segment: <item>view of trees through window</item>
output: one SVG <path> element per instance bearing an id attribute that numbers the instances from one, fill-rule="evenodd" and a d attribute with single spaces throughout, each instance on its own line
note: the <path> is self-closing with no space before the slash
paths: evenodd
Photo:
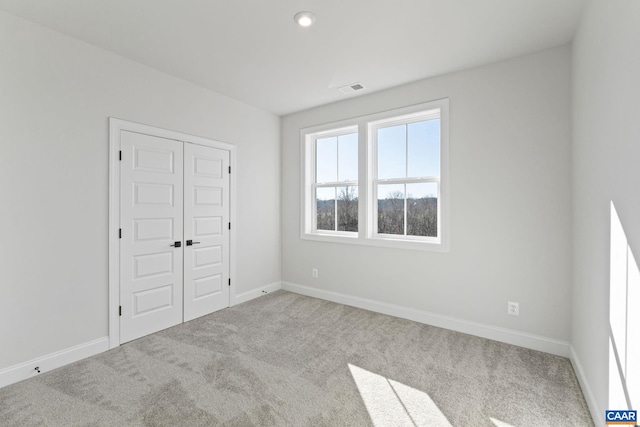
<path id="1" fill-rule="evenodd" d="M 378 233 L 388 234 L 433 237 L 437 237 L 438 225 L 438 199 L 436 194 L 431 194 L 420 197 L 415 197 L 410 194 L 405 198 L 404 192 L 392 191 L 378 198 Z M 356 187 L 319 188 L 322 198 L 317 198 L 317 229 L 358 232 L 358 199 Z M 405 211 L 406 213 L 406 231 L 405 228 Z"/>
<path id="2" fill-rule="evenodd" d="M 309 194 L 308 230 L 324 236 L 337 236 L 341 233 L 354 233 L 352 237 L 363 238 L 363 232 L 358 235 L 359 225 L 365 226 L 366 237 L 391 242 L 403 240 L 417 242 L 441 243 L 442 224 L 441 211 L 445 206 L 446 193 L 441 186 L 441 109 L 431 109 L 378 119 L 366 123 L 366 127 L 351 125 L 340 128 L 325 130 L 311 135 L 306 141 L 310 156 Z M 363 208 L 365 215 L 360 218 L 364 224 L 359 224 L 359 207 Z M 364 165 L 358 163 L 359 155 L 368 160 Z M 359 206 L 359 190 L 365 203 Z M 365 182 L 359 182 L 357 178 L 367 176 Z M 359 135 L 358 131 L 363 131 L 366 135 Z"/>
<path id="3" fill-rule="evenodd" d="M 315 141 L 316 161 L 316 183 L 320 185 L 316 186 L 316 230 L 358 232 L 358 134 L 352 132 L 334 136 L 319 138 Z"/>
<path id="4" fill-rule="evenodd" d="M 377 198 L 377 233 L 382 234 L 431 237 L 438 237 L 438 192 L 440 169 L 440 119 L 428 119 L 377 128 L 376 135 L 377 178 L 376 182 Z"/>
<path id="5" fill-rule="evenodd" d="M 349 186 L 341 187 L 319 188 L 317 192 L 317 230 L 330 230 L 358 232 L 358 200 L 357 187 Z"/>
<path id="6" fill-rule="evenodd" d="M 410 193 L 406 199 L 403 192 L 397 191 L 393 191 L 381 197 L 378 197 L 378 233 L 387 234 L 432 237 L 437 237 L 438 225 L 438 220 L 437 215 L 438 209 L 437 205 L 438 201 L 437 196 L 433 195 L 429 195 L 421 197 L 413 197 Z"/>

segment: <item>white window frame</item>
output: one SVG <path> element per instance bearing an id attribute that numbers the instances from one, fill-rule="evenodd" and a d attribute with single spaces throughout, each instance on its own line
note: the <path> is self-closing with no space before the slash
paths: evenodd
<path id="1" fill-rule="evenodd" d="M 316 193 L 318 188 L 331 188 L 346 187 L 358 187 L 358 181 L 341 181 L 317 183 L 315 178 L 316 176 L 316 162 L 312 160 L 312 175 L 313 179 L 312 188 L 312 200 L 317 200 Z M 358 126 L 350 126 L 352 127 L 342 128 L 337 130 L 333 130 L 313 134 L 313 138 L 312 145 L 318 139 L 336 137 L 354 133 L 358 133 Z M 338 226 L 337 203 L 337 193 L 336 191 L 335 208 L 335 226 L 336 230 L 316 230 L 317 232 L 354 237 L 357 233 L 356 232 L 342 231 L 337 230 Z M 314 206 L 312 218 L 312 231 L 317 229 L 317 206 L 314 202 Z M 338 167 L 339 161 L 339 138 L 336 144 L 336 149 L 338 152 L 336 159 L 337 162 L 336 167 Z"/>
<path id="2" fill-rule="evenodd" d="M 372 160 L 370 168 L 372 197 L 371 195 L 369 210 L 373 214 L 371 220 L 372 230 L 370 234 L 372 238 L 398 240 L 396 239 L 423 241 L 437 244 L 440 242 L 441 230 L 441 211 L 439 202 L 437 215 L 438 219 L 437 237 L 429 237 L 405 235 L 395 235 L 380 233 L 377 231 L 378 217 L 378 211 L 377 207 L 378 199 L 378 185 L 390 184 L 436 183 L 438 190 L 438 201 L 441 200 L 440 196 L 441 178 L 432 176 L 428 177 L 404 177 L 381 179 L 378 178 L 377 139 L 377 131 L 382 128 L 400 125 L 406 125 L 417 122 L 434 119 L 439 119 L 441 115 L 440 109 L 431 109 L 429 110 L 403 115 L 368 123 L 369 147 Z M 407 219 L 408 212 L 407 205 L 406 193 L 405 191 L 404 208 L 404 223 L 405 233 L 408 226 Z M 405 161 L 408 162 L 408 151 L 406 151 L 407 155 Z"/>
<path id="3" fill-rule="evenodd" d="M 301 190 L 300 239 L 330 242 L 442 252 L 448 252 L 450 236 L 449 225 L 449 99 L 442 99 L 407 107 L 307 128 L 301 130 Z M 345 232 L 325 230 L 316 230 L 315 169 L 315 139 L 353 132 L 358 129 L 358 232 Z M 377 168 L 375 132 L 377 128 L 437 117 L 440 119 L 440 177 L 426 177 L 377 180 Z M 381 234 L 377 233 L 377 197 L 376 190 L 378 182 L 386 183 L 439 182 L 438 201 L 438 237 L 409 236 Z M 341 186 L 345 183 L 329 183 Z"/>
<path id="4" fill-rule="evenodd" d="M 304 161 L 303 168 L 305 172 L 304 181 L 306 183 L 305 188 L 309 188 L 309 191 L 304 191 L 303 196 L 307 209 L 305 209 L 304 217 L 306 220 L 302 222 L 305 226 L 303 233 L 319 237 L 327 238 L 333 236 L 338 236 L 344 238 L 357 238 L 359 233 L 355 232 L 332 230 L 317 230 L 316 199 L 316 192 L 318 188 L 349 186 L 359 187 L 359 181 L 331 182 L 324 182 L 319 184 L 316 182 L 315 141 L 318 139 L 334 137 L 352 133 L 359 133 L 359 127 L 350 125 L 336 127 L 333 123 L 328 128 L 322 127 L 318 127 L 312 132 L 308 132 L 303 136 L 306 156 Z M 337 225 L 338 218 L 336 214 L 335 220 Z"/>

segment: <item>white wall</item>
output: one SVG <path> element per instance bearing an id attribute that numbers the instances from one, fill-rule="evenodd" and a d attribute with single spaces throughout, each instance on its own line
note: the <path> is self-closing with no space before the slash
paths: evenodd
<path id="1" fill-rule="evenodd" d="M 285 116 L 282 127 L 282 215 L 283 281 L 328 291 L 366 298 L 559 340 L 568 340 L 570 331 L 571 252 L 570 137 L 570 47 L 565 46 L 503 62 L 431 79 Z M 306 241 L 299 239 L 300 150 L 299 129 L 306 127 L 437 99 L 450 98 L 451 252 L 446 254 Z M 521 315 L 515 318 L 506 314 L 506 300 L 520 301 Z M 319 279 L 311 279 L 311 267 L 319 268 Z"/>
<path id="2" fill-rule="evenodd" d="M 574 260 L 573 313 L 571 338 L 577 360 L 582 369 L 585 393 L 590 401 L 594 418 L 600 424 L 605 409 L 624 409 L 608 401 L 614 390 L 609 389 L 609 342 L 610 238 L 610 204 L 614 204 L 636 262 L 640 261 L 640 2 L 633 0 L 590 1 L 586 8 L 574 41 L 573 64 L 573 234 Z M 640 353 L 628 361 L 636 369 L 634 410 L 640 406 L 640 378 L 637 374 L 640 367 Z M 638 341 L 640 334 L 640 322 L 628 323 L 628 339 Z M 629 313 L 637 313 L 639 300 L 629 301 Z M 624 310 L 614 301 L 614 315 L 620 314 Z M 637 268 L 630 263 L 629 275 L 637 274 Z M 640 283 L 635 282 L 636 295 Z"/>
<path id="3" fill-rule="evenodd" d="M 110 116 L 237 144 L 238 212 L 234 232 L 238 233 L 236 292 L 243 293 L 280 280 L 280 118 L 271 114 L 193 85 L 7 14 L 0 13 L 0 224 L 0 369 L 107 335 L 108 243 L 108 120 Z"/>

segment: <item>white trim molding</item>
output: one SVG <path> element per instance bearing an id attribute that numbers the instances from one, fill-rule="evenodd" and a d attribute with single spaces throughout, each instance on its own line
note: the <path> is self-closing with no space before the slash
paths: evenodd
<path id="1" fill-rule="evenodd" d="M 281 289 L 281 282 L 278 281 L 252 290 L 235 295 L 235 297 L 232 301 L 232 306 L 243 303 Z"/>
<path id="2" fill-rule="evenodd" d="M 569 358 L 570 350 L 569 342 L 508 329 L 424 311 L 412 308 L 334 292 L 287 282 L 282 282 L 282 289 L 288 291 L 355 307 L 422 323 L 497 341 Z"/>
<path id="3" fill-rule="evenodd" d="M 601 410 L 597 402 L 585 375 L 584 370 L 575 350 L 573 346 L 570 346 L 570 359 L 587 404 L 595 425 L 598 427 L 605 427 L 604 417 L 605 411 Z"/>
<path id="4" fill-rule="evenodd" d="M 0 370 L 0 388 L 34 377 L 42 373 L 48 372 L 61 367 L 103 352 L 109 350 L 109 337 L 104 337 L 81 344 L 18 364 Z"/>
<path id="5" fill-rule="evenodd" d="M 231 172 L 230 179 L 230 224 L 236 224 L 237 213 L 236 203 L 237 169 L 236 148 L 233 144 L 155 127 L 110 117 L 109 122 L 109 278 L 109 348 L 114 348 L 120 345 L 120 319 L 119 315 L 120 297 L 120 285 L 119 280 L 120 264 L 120 243 L 119 239 L 120 217 L 120 163 L 119 159 L 121 131 L 126 131 L 140 133 L 168 139 L 216 148 L 229 151 Z M 229 297 L 229 306 L 232 306 L 236 298 L 234 282 L 236 275 L 236 236 L 235 227 L 230 234 L 230 269 L 231 287 Z"/>

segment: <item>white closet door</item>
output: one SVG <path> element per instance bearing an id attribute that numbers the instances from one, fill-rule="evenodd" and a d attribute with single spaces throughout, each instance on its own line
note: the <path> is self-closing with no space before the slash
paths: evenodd
<path id="1" fill-rule="evenodd" d="M 229 306 L 229 199 L 229 151 L 192 144 L 185 144 L 184 149 L 185 156 L 184 185 L 184 230 L 185 234 L 184 261 L 184 322 Z"/>
<path id="2" fill-rule="evenodd" d="M 182 322 L 183 318 L 183 189 L 183 142 L 130 132 L 121 131 L 121 148 L 122 152 L 120 185 L 121 203 L 120 221 L 122 234 L 120 241 L 120 298 L 121 306 L 120 329 L 120 342 L 122 343 L 150 334 Z"/>

